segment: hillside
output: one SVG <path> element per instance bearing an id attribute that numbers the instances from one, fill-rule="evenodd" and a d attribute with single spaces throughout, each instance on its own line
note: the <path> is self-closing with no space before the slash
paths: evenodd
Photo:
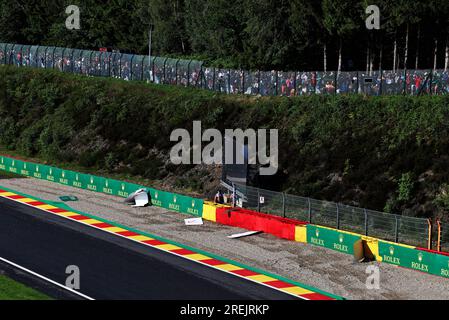
<path id="1" fill-rule="evenodd" d="M 50 163 L 81 167 L 110 174 L 135 177 L 155 184 L 203 194 L 212 192 L 220 176 L 219 169 L 205 166 L 174 166 L 169 162 L 170 134 L 175 128 L 185 128 L 191 131 L 193 120 L 202 120 L 203 129 L 248 128 L 271 128 L 279 130 L 280 156 L 280 169 L 276 178 L 260 180 L 260 187 L 269 186 L 291 193 L 414 216 L 433 216 L 449 214 L 449 97 L 406 97 L 402 96 L 366 97 L 360 95 L 299 97 L 295 98 L 230 96 L 194 89 L 125 82 L 121 80 L 90 78 L 50 71 L 1 66 L 0 71 L 0 145 L 6 152 L 37 158 Z"/>

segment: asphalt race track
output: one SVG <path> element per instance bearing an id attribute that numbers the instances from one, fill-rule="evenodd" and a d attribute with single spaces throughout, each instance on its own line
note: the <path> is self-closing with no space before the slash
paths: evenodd
<path id="1" fill-rule="evenodd" d="M 95 299 L 115 299 L 200 300 L 232 300 L 251 299 L 285 300 L 296 299 L 292 296 L 281 292 L 162 251 L 86 226 L 0 197 L 0 256 L 52 280 L 64 285 L 69 274 L 65 274 L 67 266 L 74 265 L 80 268 L 80 292 Z"/>

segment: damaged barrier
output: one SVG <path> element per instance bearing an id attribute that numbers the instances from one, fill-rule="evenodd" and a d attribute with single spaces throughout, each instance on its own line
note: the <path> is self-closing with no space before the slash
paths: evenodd
<path id="1" fill-rule="evenodd" d="M 151 199 L 152 204 L 156 206 L 180 213 L 183 213 L 200 217 L 202 217 L 203 211 L 203 200 L 173 193 L 168 192 L 149 188 Z"/>
<path id="2" fill-rule="evenodd" d="M 203 209 L 203 200 L 173 193 L 158 190 L 135 184 L 97 176 L 58 168 L 24 161 L 3 156 L 0 156 L 0 170 L 20 175 L 49 181 L 77 188 L 126 198 L 134 191 L 144 188 L 148 190 L 151 196 L 151 201 L 153 205 L 177 212 L 201 217 Z"/>
<path id="3" fill-rule="evenodd" d="M 260 231 L 271 234 L 284 239 L 295 240 L 296 236 L 296 226 L 307 224 L 306 222 L 303 222 L 260 213 L 254 211 L 238 208 L 234 208 L 218 207 L 216 210 L 216 221 L 222 224 L 241 228 L 254 231 Z"/>

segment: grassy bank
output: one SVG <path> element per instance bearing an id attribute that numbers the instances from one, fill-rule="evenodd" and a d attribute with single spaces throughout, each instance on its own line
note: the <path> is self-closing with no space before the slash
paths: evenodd
<path id="1" fill-rule="evenodd" d="M 27 287 L 22 284 L 15 281 L 5 276 L 0 275 L 0 300 L 52 300 L 49 297 L 31 288 Z"/>
<path id="2" fill-rule="evenodd" d="M 19 69 L 12 67 L 0 67 L 0 144 L 9 152 L 55 164 L 60 163 L 103 173 L 139 179 L 204 193 L 219 177 L 217 169 L 204 166 L 174 166 L 169 162 L 170 134 L 175 128 L 185 128 L 191 132 L 192 121 L 201 120 L 203 129 L 248 128 L 271 128 L 279 130 L 279 153 L 280 169 L 277 176 L 259 180 L 260 186 L 306 196 L 416 216 L 446 215 L 449 211 L 449 97 L 405 97 L 401 96 L 365 97 L 360 95 L 338 96 L 316 96 L 292 98 L 278 97 L 261 98 L 225 95 L 194 89 L 133 83 L 110 79 L 89 78 L 45 70 Z"/>

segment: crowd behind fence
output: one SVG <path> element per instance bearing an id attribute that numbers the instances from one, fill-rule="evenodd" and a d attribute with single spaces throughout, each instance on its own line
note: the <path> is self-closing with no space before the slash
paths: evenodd
<path id="1" fill-rule="evenodd" d="M 429 237 L 432 226 L 428 219 L 404 216 L 380 212 L 341 204 L 332 202 L 319 200 L 278 192 L 237 184 L 232 184 L 235 189 L 237 202 L 241 200 L 241 206 L 253 210 L 296 220 L 305 221 L 310 223 L 365 235 L 390 241 L 397 242 L 427 248 L 429 247 Z"/>
<path id="2" fill-rule="evenodd" d="M 267 96 L 296 96 L 316 94 L 335 94 L 358 93 L 369 95 L 381 95 L 404 94 L 417 95 L 421 93 L 440 95 L 449 93 L 449 70 L 382 70 L 370 72 L 312 72 L 254 71 L 223 69 L 204 66 L 203 62 L 192 60 L 176 59 L 152 56 L 146 56 L 113 52 L 94 51 L 55 47 L 37 46 L 4 43 L 0 43 L 0 64 L 5 64 L 52 69 L 91 76 L 99 76 L 119 78 L 126 80 L 136 80 L 153 82 L 159 84 L 167 84 L 196 87 L 231 94 L 247 94 Z"/>

